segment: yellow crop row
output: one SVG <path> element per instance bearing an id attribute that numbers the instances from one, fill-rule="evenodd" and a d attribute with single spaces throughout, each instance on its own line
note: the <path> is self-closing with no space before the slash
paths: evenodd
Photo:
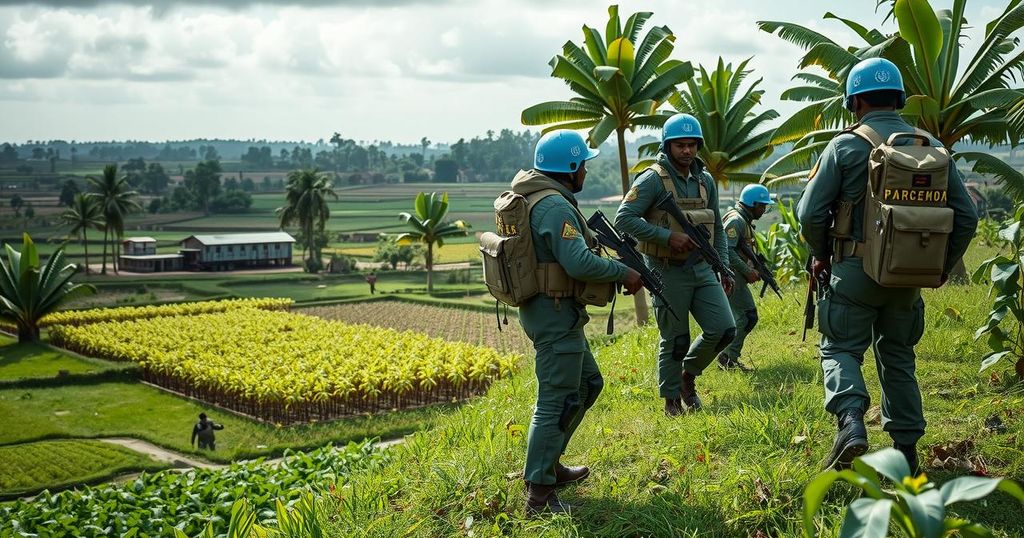
<path id="1" fill-rule="evenodd" d="M 299 314 L 242 308 L 221 313 L 172 318 L 159 318 L 82 326 L 60 325 L 51 328 L 51 339 L 57 344 L 87 355 L 138 362 L 155 382 L 179 387 L 182 382 L 220 402 L 233 398 L 248 405 L 274 403 L 290 405 L 377 398 L 383 395 L 398 397 L 436 393 L 437 387 L 481 386 L 512 371 L 518 358 L 486 347 L 442 340 L 417 333 L 363 325 L 352 325 Z"/>
<path id="2" fill-rule="evenodd" d="M 222 312 L 242 308 L 254 308 L 264 310 L 288 310 L 294 302 L 289 298 L 245 298 L 160 305 L 124 307 L 75 311 L 62 311 L 49 314 L 41 320 L 40 326 L 69 325 L 77 326 L 103 322 L 125 321 L 176 316 L 188 316 L 201 314 Z"/>

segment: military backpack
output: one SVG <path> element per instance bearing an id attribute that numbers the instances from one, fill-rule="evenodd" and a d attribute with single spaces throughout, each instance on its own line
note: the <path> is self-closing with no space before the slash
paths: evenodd
<path id="1" fill-rule="evenodd" d="M 611 300 L 615 291 L 614 283 L 589 283 L 572 279 L 557 262 L 539 263 L 536 255 L 530 216 L 536 204 L 549 196 L 561 196 L 558 190 L 552 188 L 514 189 L 501 193 L 494 203 L 496 232 L 484 232 L 480 238 L 480 249 L 483 260 L 483 277 L 488 290 L 495 299 L 509 306 L 518 307 L 536 295 L 543 294 L 556 298 L 573 298 L 586 305 L 603 306 Z M 589 247 L 596 250 L 598 246 L 593 234 L 586 226 L 586 219 L 580 217 L 581 232 Z M 537 180 L 528 175 L 541 176 L 541 181 L 546 180 L 539 173 L 532 171 L 521 171 L 516 180 L 530 180 L 537 186 Z"/>
<path id="2" fill-rule="evenodd" d="M 947 206 L 950 157 L 947 148 L 932 145 L 930 136 L 922 130 L 894 133 L 886 140 L 866 124 L 857 124 L 848 131 L 869 142 L 873 148 L 869 157 L 864 213 L 863 242 L 855 244 L 853 254 L 862 257 L 865 272 L 882 287 L 939 288 L 946 261 L 947 249 L 954 222 L 954 211 Z M 835 235 L 839 240 L 851 240 L 849 215 L 856 202 L 840 203 L 836 216 Z M 896 145 L 897 141 L 912 139 L 913 145 Z"/>

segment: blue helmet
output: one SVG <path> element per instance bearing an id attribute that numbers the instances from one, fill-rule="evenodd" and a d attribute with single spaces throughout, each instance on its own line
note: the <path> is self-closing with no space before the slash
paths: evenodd
<path id="1" fill-rule="evenodd" d="M 845 105 L 848 110 L 853 110 L 853 96 L 868 92 L 883 90 L 892 90 L 900 92 L 900 97 L 897 104 L 897 108 L 902 108 L 906 100 L 906 94 L 900 69 L 892 62 L 883 58 L 870 58 L 859 62 L 851 69 L 847 77 Z"/>
<path id="2" fill-rule="evenodd" d="M 766 187 L 760 184 L 749 184 L 742 189 L 740 196 L 740 201 L 744 206 L 753 207 L 757 204 L 773 205 L 775 203 Z"/>
<path id="3" fill-rule="evenodd" d="M 575 131 L 563 129 L 559 129 L 544 134 L 537 143 L 535 150 L 534 169 L 545 172 L 566 173 L 575 172 L 582 166 L 583 162 L 597 157 L 600 152 L 596 149 L 589 148 L 583 137 Z"/>
<path id="4" fill-rule="evenodd" d="M 666 142 L 674 139 L 689 138 L 697 139 L 702 146 L 704 140 L 700 123 L 694 116 L 684 113 L 679 113 L 673 115 L 666 120 L 663 127 L 661 140 L 663 150 Z"/>

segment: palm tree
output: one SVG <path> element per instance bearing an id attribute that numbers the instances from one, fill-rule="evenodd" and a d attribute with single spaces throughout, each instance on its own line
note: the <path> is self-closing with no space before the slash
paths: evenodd
<path id="1" fill-rule="evenodd" d="M 303 250 L 304 266 L 308 272 L 316 272 L 320 264 L 320 252 L 315 238 L 318 232 L 322 232 L 330 215 L 327 197 L 339 198 L 331 186 L 330 177 L 318 168 L 293 170 L 288 174 L 286 187 L 285 206 L 276 209 L 281 228 L 297 223 L 305 239 Z"/>
<path id="2" fill-rule="evenodd" d="M 104 227 L 104 221 L 99 207 L 94 198 L 82 193 L 75 193 L 72 202 L 60 216 L 62 223 L 69 227 L 68 237 L 81 238 L 85 253 L 85 271 L 88 276 L 89 270 L 88 245 L 87 232 L 90 228 L 99 230 Z"/>
<path id="3" fill-rule="evenodd" d="M 115 258 L 112 263 L 116 273 L 117 269 L 116 256 L 116 248 L 119 241 L 123 236 L 125 217 L 132 212 L 141 211 L 142 208 L 137 201 L 138 193 L 131 189 L 126 177 L 122 175 L 118 178 L 118 169 L 116 164 L 105 165 L 101 177 L 87 176 L 91 191 L 88 195 L 94 198 L 97 202 L 104 221 L 104 244 L 101 274 L 106 274 L 106 254 L 108 241 L 113 242 L 115 248 L 113 254 Z"/>
<path id="4" fill-rule="evenodd" d="M 576 96 L 566 101 L 550 101 L 531 106 L 522 112 L 522 124 L 527 125 L 546 125 L 545 132 L 555 129 L 589 129 L 588 139 L 591 146 L 597 148 L 614 132 L 617 140 L 622 192 L 626 193 L 630 183 L 624 136 L 626 130 L 633 131 L 637 128 L 661 128 L 667 116 L 656 113 L 658 109 L 676 89 L 677 85 L 691 79 L 694 73 L 691 63 L 668 59 L 674 49 L 675 37 L 667 26 L 654 27 L 638 40 L 640 32 L 652 13 L 640 12 L 632 14 L 622 26 L 617 5 L 611 5 L 604 39 L 598 30 L 583 25 L 585 49 L 568 40 L 563 46 L 562 53 L 551 59 L 552 76 L 564 80 Z M 646 297 L 642 291 L 634 296 L 638 323 L 645 324 L 648 316 Z"/>
<path id="5" fill-rule="evenodd" d="M 749 59 L 740 63 L 735 70 L 720 57 L 716 69 L 710 73 L 701 65 L 699 80 L 687 80 L 687 90 L 671 95 L 669 101 L 677 111 L 690 114 L 698 119 L 703 129 L 704 142 L 699 155 L 706 165 L 708 171 L 719 184 L 725 185 L 732 181 L 747 183 L 757 182 L 762 175 L 741 171 L 759 162 L 771 154 L 773 147 L 770 142 L 773 132 L 762 128 L 764 124 L 780 117 L 776 111 L 770 109 L 755 115 L 752 110 L 761 103 L 764 91 L 756 89 L 762 79 L 757 80 L 741 93 L 740 89 L 744 79 L 753 71 L 745 69 Z M 655 142 L 639 148 L 640 156 L 657 154 L 662 143 Z M 635 173 L 644 169 L 652 163 L 654 159 L 645 159 L 635 164 L 631 171 Z"/>
<path id="6" fill-rule="evenodd" d="M 18 329 L 19 342 L 35 341 L 39 339 L 39 319 L 67 302 L 97 292 L 91 284 L 74 284 L 70 282 L 76 269 L 74 264 L 64 265 L 64 248 L 59 248 L 41 269 L 38 253 L 29 235 L 24 233 L 21 252 L 6 244 L 7 260 L 0 259 L 0 319 L 15 323 Z"/>
<path id="7" fill-rule="evenodd" d="M 448 196 L 447 192 L 441 193 L 434 192 L 429 194 L 422 192 L 417 195 L 414 203 L 415 215 L 407 212 L 400 213 L 399 218 L 410 225 L 412 231 L 403 233 L 396 238 L 396 242 L 401 246 L 419 243 L 426 245 L 425 261 L 427 270 L 427 279 L 428 293 L 433 293 L 433 251 L 435 243 L 439 249 L 443 247 L 445 238 L 466 236 L 470 225 L 463 221 L 459 220 L 451 222 L 445 220 L 449 207 Z"/>
<path id="8" fill-rule="evenodd" d="M 782 98 L 811 102 L 776 128 L 772 143 L 796 142 L 793 150 L 765 171 L 765 179 L 777 183 L 792 182 L 806 177 L 805 169 L 838 129 L 854 120 L 842 105 L 846 76 L 852 66 L 862 59 L 881 56 L 893 61 L 901 70 L 908 97 L 902 116 L 910 123 L 928 131 L 953 152 L 953 157 L 973 163 L 973 171 L 994 175 L 1008 193 L 1017 198 L 1024 197 L 1024 175 L 989 153 L 955 151 L 955 146 L 963 140 L 991 145 L 1018 143 L 1024 130 L 1024 91 L 1009 87 L 1016 73 L 1024 69 L 1024 55 L 1012 34 L 1024 26 L 1024 1 L 1011 0 L 1001 15 L 987 24 L 984 38 L 974 56 L 961 68 L 960 44 L 964 39 L 966 0 L 954 0 L 952 10 L 933 10 L 928 0 L 895 0 L 885 19 L 894 18 L 900 31 L 890 36 L 826 12 L 825 18 L 839 20 L 858 35 L 864 43 L 860 46 L 844 48 L 823 35 L 796 24 L 762 20 L 758 26 L 808 50 L 800 63 L 801 68 L 816 64 L 827 72 L 827 77 L 802 72 L 794 78 L 806 84 L 788 90 Z"/>

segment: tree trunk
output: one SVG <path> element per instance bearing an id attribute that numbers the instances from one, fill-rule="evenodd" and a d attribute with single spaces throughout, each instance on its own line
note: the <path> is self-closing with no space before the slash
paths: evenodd
<path id="1" fill-rule="evenodd" d="M 107 256 L 108 238 L 109 226 L 104 225 L 103 253 L 102 256 L 101 274 L 106 275 L 106 262 Z"/>
<path id="2" fill-rule="evenodd" d="M 85 273 L 87 277 L 89 273 L 89 263 L 88 248 L 87 229 L 83 227 L 83 244 L 85 256 Z"/>
<path id="3" fill-rule="evenodd" d="M 619 127 L 616 131 L 617 136 L 620 170 L 623 195 L 624 197 L 630 188 L 630 183 L 624 137 L 624 127 Z M 649 310 L 646 293 L 645 289 L 641 288 L 634 296 L 634 301 L 637 323 L 640 327 L 646 325 L 649 317 Z"/>
<path id="4" fill-rule="evenodd" d="M 39 340 L 40 332 L 38 325 L 24 325 L 20 323 L 18 325 L 18 339 L 19 343 L 34 342 Z"/>
<path id="5" fill-rule="evenodd" d="M 433 243 L 428 241 L 427 248 L 425 258 L 427 273 L 427 277 L 428 295 L 432 295 L 433 291 L 433 278 L 432 280 L 433 272 L 433 261 L 432 257 Z"/>
<path id="6" fill-rule="evenodd" d="M 121 234 L 115 234 L 112 238 L 112 266 L 115 274 L 119 274 L 119 266 L 118 264 L 121 244 L 120 241 Z"/>

